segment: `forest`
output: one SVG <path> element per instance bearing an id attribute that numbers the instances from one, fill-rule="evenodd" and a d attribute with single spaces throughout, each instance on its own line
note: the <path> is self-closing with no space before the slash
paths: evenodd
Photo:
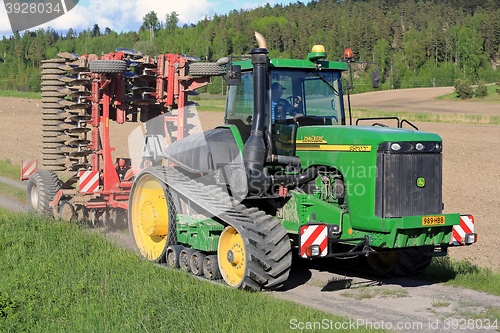
<path id="1" fill-rule="evenodd" d="M 266 6 L 251 10 L 235 10 L 223 15 L 208 16 L 195 24 L 179 26 L 178 13 L 167 13 L 163 18 L 153 11 L 145 15 L 140 30 L 118 33 L 107 27 L 94 26 L 79 32 L 69 29 L 65 35 L 48 28 L 14 34 L 9 38 L 3 38 L 0 42 L 0 90 L 40 91 L 40 60 L 56 57 L 58 52 L 65 51 L 80 54 L 98 54 L 109 53 L 119 47 L 135 49 L 153 56 L 163 53 L 187 54 L 198 57 L 203 61 L 215 61 L 224 56 L 245 54 L 256 45 L 254 30 L 262 33 L 267 40 L 270 58 L 304 58 L 315 44 L 325 45 L 328 60 L 338 60 L 343 58 L 345 47 L 353 50 L 355 60 L 378 63 L 382 89 L 391 89 L 415 87 L 452 86 L 456 78 L 467 78 L 471 83 L 500 81 L 500 72 L 497 68 L 500 64 L 500 0 L 318 0 L 305 4 L 300 1 L 287 5 Z M 372 69 L 369 65 L 358 65 L 355 70 L 357 79 L 355 88 L 358 92 L 371 90 L 369 74 Z M 221 93 L 221 84 L 210 85 L 209 93 Z"/>

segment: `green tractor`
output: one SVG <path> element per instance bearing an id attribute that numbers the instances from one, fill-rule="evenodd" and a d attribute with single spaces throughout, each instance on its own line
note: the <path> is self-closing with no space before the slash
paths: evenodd
<path id="1" fill-rule="evenodd" d="M 142 170 L 135 179 L 129 198 L 129 229 L 140 256 L 154 262 L 162 262 L 211 279 L 222 279 L 229 285 L 237 288 L 257 290 L 278 288 L 288 279 L 294 252 L 297 259 L 332 258 L 366 266 L 377 275 L 410 275 L 422 272 L 429 264 L 433 256 L 446 255 L 448 247 L 473 244 L 476 240 L 472 215 L 442 214 L 442 140 L 437 134 L 402 128 L 403 121 L 395 128 L 387 127 L 373 119 L 373 126 L 347 125 L 341 73 L 349 69 L 350 61 L 326 61 L 323 47 L 315 46 L 306 60 L 269 59 L 265 42 L 259 41 L 259 47 L 250 51 L 251 59 L 235 62 L 230 58 L 226 65 L 227 97 L 224 124 L 214 129 L 186 137 L 153 154 L 152 166 Z"/>

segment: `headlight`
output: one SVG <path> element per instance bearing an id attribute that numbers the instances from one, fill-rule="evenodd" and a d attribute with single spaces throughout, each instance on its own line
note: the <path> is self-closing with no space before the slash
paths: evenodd
<path id="1" fill-rule="evenodd" d="M 391 149 L 395 151 L 397 151 L 401 149 L 401 145 L 398 143 L 394 143 L 391 145 Z"/>
<path id="2" fill-rule="evenodd" d="M 418 151 L 420 151 L 424 149 L 424 145 L 421 143 L 417 143 L 415 147 Z"/>

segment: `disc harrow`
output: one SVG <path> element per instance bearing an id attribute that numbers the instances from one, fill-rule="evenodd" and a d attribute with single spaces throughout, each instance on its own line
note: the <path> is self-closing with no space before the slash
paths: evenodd
<path id="1" fill-rule="evenodd" d="M 94 54 L 81 56 L 70 52 L 60 52 L 55 59 L 42 60 L 42 165 L 44 169 L 55 171 L 69 171 L 76 172 L 61 187 L 52 203 L 54 216 L 66 218 L 73 214 L 95 222 L 102 221 L 124 221 L 128 205 L 128 197 L 134 176 L 138 171 L 132 169 L 130 159 L 118 158 L 112 159 L 112 148 L 109 135 L 109 122 L 114 121 L 119 124 L 138 121 L 145 122 L 162 115 L 165 121 L 162 129 L 155 125 L 152 134 L 160 134 L 167 138 L 167 144 L 188 135 L 187 119 L 189 114 L 187 97 L 193 90 L 209 84 L 209 76 L 193 78 L 189 76 L 189 63 L 198 59 L 169 54 L 151 57 L 138 51 L 123 48 L 99 57 Z M 152 161 L 146 161 L 140 165 L 150 165 Z M 87 175 L 94 183 L 88 184 Z"/>

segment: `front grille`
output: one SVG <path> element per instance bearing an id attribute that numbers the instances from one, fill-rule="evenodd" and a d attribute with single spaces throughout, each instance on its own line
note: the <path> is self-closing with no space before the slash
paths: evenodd
<path id="1" fill-rule="evenodd" d="M 441 153 L 433 153 L 429 152 L 417 153 L 400 153 L 398 154 L 380 150 L 377 154 L 377 170 L 375 194 L 375 215 L 382 218 L 442 214 L 442 157 Z M 425 180 L 425 187 L 417 187 L 417 181 L 420 177 Z"/>

